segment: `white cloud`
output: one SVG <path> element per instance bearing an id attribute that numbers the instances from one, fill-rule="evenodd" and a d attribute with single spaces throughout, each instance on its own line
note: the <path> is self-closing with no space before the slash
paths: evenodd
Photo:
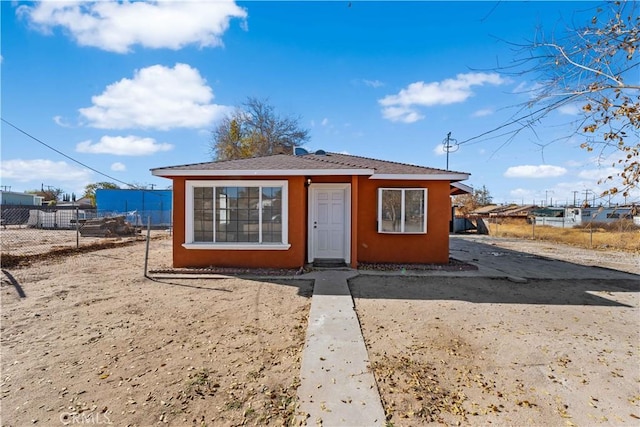
<path id="1" fill-rule="evenodd" d="M 516 166 L 510 167 L 505 171 L 504 176 L 510 178 L 544 178 L 557 177 L 567 174 L 567 169 L 558 166 L 548 165 L 522 165 L 520 166 Z"/>
<path id="2" fill-rule="evenodd" d="M 483 117 L 488 116 L 493 114 L 495 112 L 491 109 L 481 109 L 472 113 L 472 117 Z"/>
<path id="3" fill-rule="evenodd" d="M 391 106 L 383 108 L 382 113 L 384 118 L 392 121 L 397 122 L 412 123 L 421 120 L 425 117 L 413 109 L 406 107 L 395 107 Z"/>
<path id="4" fill-rule="evenodd" d="M 572 159 L 565 161 L 565 165 L 569 167 L 580 167 L 584 164 L 582 162 L 575 160 Z"/>
<path id="5" fill-rule="evenodd" d="M 610 176 L 614 177 L 613 182 L 620 186 L 621 179 L 617 175 L 622 172 L 624 167 L 623 164 L 626 159 L 627 152 L 617 150 L 606 154 L 602 152 L 600 156 L 595 156 L 589 159 L 585 164 L 581 166 L 581 171 L 577 174 L 580 178 L 598 181 L 596 180 L 604 179 Z"/>
<path id="6" fill-rule="evenodd" d="M 615 176 L 616 172 L 622 170 L 620 169 L 616 170 L 615 168 L 611 167 L 604 167 L 600 168 L 594 167 L 595 168 L 585 169 L 580 171 L 577 176 L 580 178 L 588 180 L 596 181 L 600 179 L 605 178 L 608 176 Z"/>
<path id="7" fill-rule="evenodd" d="M 383 82 L 379 80 L 361 79 L 351 79 L 350 83 L 355 86 L 360 86 L 362 85 L 374 88 L 378 88 L 384 86 Z"/>
<path id="8" fill-rule="evenodd" d="M 160 151 L 168 151 L 173 149 L 173 145 L 166 143 L 158 143 L 154 138 L 142 138 L 130 135 L 125 137 L 118 136 L 114 137 L 108 136 L 103 136 L 100 141 L 94 144 L 89 140 L 81 142 L 76 145 L 76 151 L 84 153 L 101 154 L 107 154 L 133 156 L 141 156 L 150 155 Z"/>
<path id="9" fill-rule="evenodd" d="M 246 19 L 248 12 L 231 1 L 156 1 L 150 2 L 112 1 L 85 2 L 81 1 L 44 1 L 32 6 L 20 6 L 17 11 L 18 16 L 26 18 L 36 28 L 48 34 L 56 27 L 62 27 L 72 36 L 79 45 L 90 46 L 117 53 L 126 53 L 131 51 L 132 46 L 139 45 L 148 48 L 167 48 L 176 50 L 192 43 L 201 47 L 213 47 L 222 45 L 221 37 L 228 28 L 230 19 L 235 18 Z"/>
<path id="10" fill-rule="evenodd" d="M 376 88 L 383 86 L 384 86 L 384 83 L 378 80 L 372 80 L 364 79 L 362 80 L 364 84 L 371 87 Z"/>
<path id="11" fill-rule="evenodd" d="M 118 171 L 118 172 L 122 171 L 126 171 L 126 165 L 120 162 L 116 162 L 112 164 L 110 168 L 113 171 Z"/>
<path id="12" fill-rule="evenodd" d="M 328 118 L 324 118 L 321 123 L 322 126 L 327 126 L 329 122 Z"/>
<path id="13" fill-rule="evenodd" d="M 136 71 L 133 79 L 125 78 L 108 86 L 102 94 L 92 97 L 93 106 L 80 109 L 81 115 L 85 117 L 93 127 L 105 129 L 148 128 L 163 130 L 179 127 L 195 128 L 208 126 L 213 122 L 234 109 L 234 108 L 210 103 L 214 97 L 212 90 L 201 76 L 198 70 L 187 65 L 178 63 L 172 68 L 156 65 Z"/>
<path id="14" fill-rule="evenodd" d="M 443 144 L 437 144 L 433 149 L 433 153 L 438 156 L 445 155 L 446 153 L 445 149 Z"/>
<path id="15" fill-rule="evenodd" d="M 624 154 L 616 152 L 608 156 L 594 157 L 585 162 L 570 161 L 565 163 L 567 165 L 571 164 L 571 169 L 564 174 L 562 180 L 556 180 L 548 183 L 543 187 L 538 187 L 534 189 L 525 189 L 519 188 L 511 191 L 511 197 L 528 201 L 534 200 L 540 204 L 546 199 L 549 203 L 553 200 L 554 204 L 572 204 L 575 200 L 577 204 L 583 203 L 586 196 L 589 203 L 593 203 L 595 197 L 595 204 L 622 203 L 626 202 L 621 193 L 611 198 L 607 197 L 601 198 L 600 196 L 604 191 L 613 187 L 622 188 L 621 180 L 617 175 L 622 169 L 613 167 L 613 163 Z M 627 200 L 640 200 L 640 189 L 635 189 L 631 191 Z M 612 180 L 600 181 L 608 176 L 612 176 Z"/>
<path id="16" fill-rule="evenodd" d="M 509 191 L 509 193 L 511 197 L 516 198 L 526 198 L 527 200 L 535 195 L 533 191 L 526 189 L 521 188 L 517 188 Z"/>
<path id="17" fill-rule="evenodd" d="M 559 107 L 558 106 L 558 111 L 560 114 L 567 115 L 575 116 L 581 113 L 581 108 L 578 106 L 574 104 L 566 104 L 568 105 L 563 105 Z"/>
<path id="18" fill-rule="evenodd" d="M 63 161 L 56 162 L 46 159 L 33 159 L 29 160 L 17 159 L 13 159 L 0 162 L 0 175 L 5 179 L 10 179 L 19 182 L 28 182 L 32 181 L 54 183 L 58 182 L 65 183 L 89 182 L 92 175 L 90 171 L 86 169 L 81 169 Z"/>
<path id="19" fill-rule="evenodd" d="M 59 126 L 67 128 L 69 128 L 72 126 L 68 122 L 64 120 L 61 116 L 58 115 L 53 117 L 54 122 Z"/>
<path id="20" fill-rule="evenodd" d="M 546 88 L 546 86 L 542 84 L 537 82 L 533 83 L 527 82 L 521 82 L 513 91 L 513 93 L 518 94 L 525 94 L 528 98 L 532 99 L 538 96 L 542 90 Z"/>
<path id="21" fill-rule="evenodd" d="M 412 83 L 395 95 L 389 95 L 377 101 L 383 108 L 383 117 L 392 121 L 398 121 L 409 123 L 425 118 L 416 111 L 415 107 L 422 106 L 446 105 L 463 102 L 473 95 L 472 87 L 488 84 L 499 85 L 506 83 L 506 80 L 496 73 L 468 73 L 457 75 L 455 79 L 446 79 L 442 81 L 426 83 L 422 81 Z"/>

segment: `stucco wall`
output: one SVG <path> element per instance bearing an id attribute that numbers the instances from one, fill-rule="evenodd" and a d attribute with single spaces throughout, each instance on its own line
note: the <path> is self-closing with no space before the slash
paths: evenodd
<path id="1" fill-rule="evenodd" d="M 449 259 L 449 224 L 451 213 L 449 190 L 449 183 L 441 181 L 394 181 L 370 180 L 365 177 L 360 177 L 358 188 L 358 228 L 357 251 L 358 261 L 366 262 L 435 263 L 447 263 Z M 427 205 L 427 234 L 383 234 L 377 232 L 377 192 L 380 187 L 391 188 L 428 188 Z"/>
<path id="2" fill-rule="evenodd" d="M 291 246 L 288 250 L 279 250 L 275 251 L 261 250 L 188 250 L 182 246 L 185 241 L 184 217 L 185 213 L 185 177 L 173 178 L 174 233 L 173 240 L 173 264 L 175 268 L 186 267 L 207 267 L 211 266 L 228 267 L 259 267 L 282 268 L 297 268 L 304 265 L 306 245 L 306 189 L 304 185 L 304 177 L 269 177 L 269 179 L 280 180 L 289 180 L 288 192 L 289 220 L 288 238 Z M 224 179 L 255 180 L 255 177 L 226 177 Z M 201 179 L 206 180 L 211 178 L 204 177 Z"/>
<path id="3" fill-rule="evenodd" d="M 451 213 L 448 182 L 434 181 L 394 181 L 372 180 L 367 177 L 311 177 L 314 183 L 325 183 L 352 182 L 352 266 L 356 266 L 356 262 L 433 263 L 447 263 L 449 259 L 449 224 Z M 269 251 L 261 250 L 188 250 L 182 246 L 185 241 L 184 215 L 185 207 L 185 177 L 173 178 L 173 213 L 174 217 L 173 256 L 174 267 L 251 267 L 298 268 L 306 263 L 307 237 L 307 189 L 305 185 L 306 176 L 294 177 L 268 177 L 274 179 L 289 180 L 288 192 L 289 198 L 288 233 L 291 246 L 288 250 Z M 392 188 L 428 188 L 427 234 L 382 234 L 377 232 L 377 192 L 379 187 Z M 224 179 L 252 180 L 256 177 L 238 176 Z"/>

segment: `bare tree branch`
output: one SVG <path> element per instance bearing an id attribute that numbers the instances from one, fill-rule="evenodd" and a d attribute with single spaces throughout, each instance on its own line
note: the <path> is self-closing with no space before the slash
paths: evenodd
<path id="1" fill-rule="evenodd" d="M 301 145 L 309 139 L 308 130 L 300 128 L 298 118 L 282 117 L 276 114 L 274 107 L 265 100 L 249 97 L 243 106 L 230 115 L 224 118 L 212 132 L 212 143 L 210 153 L 215 160 L 225 160 L 288 153 L 292 153 L 294 148 Z"/>

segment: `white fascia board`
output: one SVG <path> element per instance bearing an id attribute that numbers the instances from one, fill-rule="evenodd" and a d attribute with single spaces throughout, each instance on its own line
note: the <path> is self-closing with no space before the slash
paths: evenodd
<path id="1" fill-rule="evenodd" d="M 188 176 L 192 177 L 205 176 L 209 177 L 214 176 L 218 177 L 237 176 L 306 176 L 311 175 L 315 176 L 350 175 L 373 175 L 375 170 L 369 169 L 335 169 L 277 170 L 177 170 L 167 170 L 155 169 L 151 171 L 154 176 L 170 177 L 171 176 Z"/>
<path id="2" fill-rule="evenodd" d="M 451 184 L 452 186 L 457 188 L 465 192 L 470 194 L 473 193 L 473 187 L 467 185 L 459 182 L 455 182 Z"/>
<path id="3" fill-rule="evenodd" d="M 469 178 L 469 174 L 459 173 L 450 173 L 446 174 L 376 174 L 372 175 L 369 179 L 380 180 L 424 180 L 437 181 L 441 180 L 446 181 L 460 181 L 465 180 Z"/>

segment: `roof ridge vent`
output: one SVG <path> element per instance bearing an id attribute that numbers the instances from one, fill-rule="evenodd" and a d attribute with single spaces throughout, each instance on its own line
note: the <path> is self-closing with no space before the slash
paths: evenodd
<path id="1" fill-rule="evenodd" d="M 297 156 L 302 156 L 310 154 L 305 148 L 299 147 L 294 147 L 294 155 Z"/>
<path id="2" fill-rule="evenodd" d="M 326 151 L 325 151 L 321 149 L 317 150 L 316 150 L 314 154 L 317 155 L 321 156 L 325 156 L 327 155 Z"/>

